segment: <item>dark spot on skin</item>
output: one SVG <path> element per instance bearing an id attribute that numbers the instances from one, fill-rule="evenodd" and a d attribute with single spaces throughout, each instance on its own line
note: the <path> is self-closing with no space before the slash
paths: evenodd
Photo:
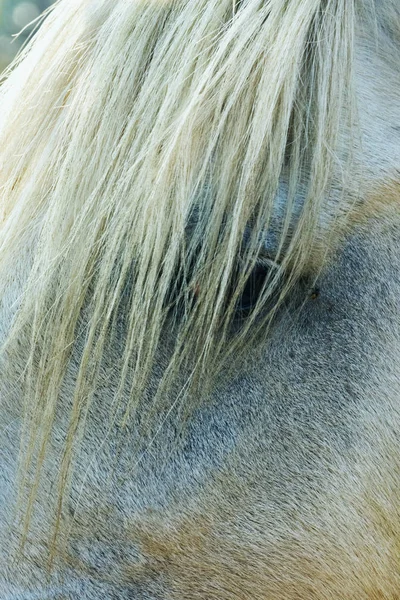
<path id="1" fill-rule="evenodd" d="M 311 300 L 315 300 L 319 297 L 320 293 L 320 290 L 317 288 L 315 288 L 311 290 L 309 297 Z"/>

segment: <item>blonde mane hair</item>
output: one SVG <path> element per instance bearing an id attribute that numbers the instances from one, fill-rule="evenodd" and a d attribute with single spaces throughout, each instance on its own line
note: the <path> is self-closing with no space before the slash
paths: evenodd
<path id="1" fill-rule="evenodd" d="M 252 345 L 257 334 L 267 332 L 272 317 L 294 283 L 308 269 L 318 244 L 319 226 L 329 192 L 337 142 L 351 88 L 354 13 L 352 0 L 60 0 L 6 77 L 1 90 L 0 144 L 1 188 L 0 267 L 4 287 L 9 284 L 13 266 L 28 246 L 29 269 L 5 348 L 11 357 L 17 343 L 26 340 L 25 400 L 21 471 L 33 474 L 26 514 L 29 520 L 55 418 L 60 391 L 78 336 L 81 342 L 68 427 L 60 467 L 60 499 L 67 485 L 75 441 L 79 438 L 95 387 L 100 366 L 122 302 L 126 315 L 126 335 L 119 363 L 120 381 L 116 405 L 128 384 L 130 392 L 124 411 L 127 420 L 147 387 L 162 333 L 167 327 L 174 339 L 160 388 L 148 409 L 154 411 L 182 370 L 190 373 L 184 401 L 205 376 L 212 380 L 230 357 Z M 233 326 L 235 309 L 253 268 L 262 261 L 272 266 L 250 315 L 238 326 Z M 285 209 L 278 229 L 274 218 L 279 184 L 285 178 Z M 271 232 L 277 241 L 272 256 L 266 240 Z"/>

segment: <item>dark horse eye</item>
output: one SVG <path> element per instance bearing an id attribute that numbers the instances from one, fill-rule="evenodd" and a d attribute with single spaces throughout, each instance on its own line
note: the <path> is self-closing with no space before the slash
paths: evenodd
<path id="1" fill-rule="evenodd" d="M 267 279 L 271 273 L 271 266 L 268 264 L 263 264 L 261 265 L 256 265 L 247 280 L 242 293 L 236 305 L 235 313 L 237 318 L 244 318 L 249 315 L 256 304 L 259 298 Z"/>

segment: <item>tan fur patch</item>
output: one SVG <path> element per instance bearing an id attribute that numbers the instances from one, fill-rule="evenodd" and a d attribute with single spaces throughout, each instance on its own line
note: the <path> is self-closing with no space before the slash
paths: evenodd
<path id="1" fill-rule="evenodd" d="M 397 600 L 400 582 L 399 567 L 386 552 L 377 532 L 355 547 L 343 548 L 330 546 L 322 531 L 316 536 L 310 532 L 310 540 L 304 540 L 304 544 L 297 539 L 278 540 L 274 546 L 240 535 L 239 522 L 231 524 L 231 531 L 219 536 L 217 527 L 224 525 L 206 517 L 205 520 L 187 519 L 176 528 L 150 527 L 146 532 L 143 524 L 137 531 L 143 552 L 147 558 L 149 569 L 162 577 L 170 591 L 167 597 L 176 600 L 210 599 L 221 600 L 245 599 L 264 600 L 326 600 L 331 599 L 356 600 Z M 136 581 L 139 573 L 136 565 L 130 573 Z"/>
<path id="2" fill-rule="evenodd" d="M 329 262 L 346 237 L 356 230 L 367 226 L 372 220 L 376 220 L 393 225 L 399 219 L 400 197 L 400 181 L 391 177 L 387 182 L 380 182 L 376 184 L 370 194 L 349 206 L 347 202 L 340 208 L 340 212 L 336 217 L 336 221 L 330 232 L 317 239 L 309 260 L 308 268 L 311 273 L 317 273 Z"/>
<path id="3" fill-rule="evenodd" d="M 350 465 L 349 472 L 339 481 L 332 480 L 332 491 L 325 493 L 321 490 L 320 504 L 311 506 L 305 502 L 295 515 L 269 511 L 262 499 L 262 481 L 257 489 L 250 490 L 225 474 L 208 486 L 194 506 L 177 506 L 175 514 L 150 514 L 148 518 L 132 524 L 130 534 L 142 550 L 144 562 L 140 565 L 128 566 L 125 571 L 128 581 L 141 579 L 144 573 L 155 574 L 165 582 L 166 598 L 173 600 L 313 600 L 400 600 L 400 510 L 398 490 L 392 488 L 393 477 L 388 475 L 388 465 L 382 465 L 382 473 L 373 482 L 363 473 L 355 491 Z M 360 461 L 356 469 L 364 469 Z"/>
<path id="4" fill-rule="evenodd" d="M 400 204 L 400 180 L 393 179 L 387 182 L 383 182 L 376 186 L 369 196 L 362 202 L 353 207 L 349 213 L 347 219 L 350 226 L 363 225 L 367 223 L 370 219 L 376 218 L 381 219 L 387 215 L 391 218 L 392 222 L 394 216 L 399 214 Z"/>

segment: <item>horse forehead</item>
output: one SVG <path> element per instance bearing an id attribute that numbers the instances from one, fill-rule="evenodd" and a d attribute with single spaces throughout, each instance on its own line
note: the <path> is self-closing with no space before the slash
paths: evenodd
<path id="1" fill-rule="evenodd" d="M 400 34 L 397 47 L 388 46 L 385 40 L 376 41 L 376 49 L 371 49 L 371 39 L 360 31 L 356 40 L 354 69 L 357 112 L 357 120 L 356 133 L 349 139 L 347 126 L 343 126 L 337 151 L 337 159 L 334 171 L 332 189 L 324 207 L 319 216 L 322 237 L 327 234 L 335 218 L 336 210 L 341 198 L 345 197 L 345 205 L 350 214 L 350 221 L 354 222 L 355 213 L 363 222 L 372 215 L 372 206 L 382 208 L 385 203 L 390 203 L 398 194 L 398 176 L 400 165 L 400 71 L 397 64 L 400 59 Z M 267 252 L 273 253 L 279 245 L 279 235 L 286 216 L 290 174 L 284 169 L 281 176 L 268 229 L 260 234 Z M 307 187 L 299 182 L 292 211 L 292 224 L 295 224 L 301 214 L 307 194 Z M 343 166 L 349 158 L 349 144 L 353 145 L 347 176 L 343 177 Z M 358 198 L 363 209 L 354 211 L 354 198 Z M 397 7 L 390 10 L 396 11 L 400 23 L 400 9 Z"/>
<path id="2" fill-rule="evenodd" d="M 362 136 L 361 142 L 356 142 L 356 148 L 360 143 L 359 151 L 364 152 L 363 160 L 367 177 L 381 178 L 386 173 L 393 175 L 400 166 L 400 116 L 399 112 L 400 94 L 400 72 L 398 68 L 398 62 L 400 58 L 400 40 L 398 46 L 395 50 L 377 42 L 377 50 L 372 52 L 370 40 L 360 37 L 356 46 L 355 67 L 355 87 L 357 95 L 359 124 Z M 390 57 L 395 57 L 391 62 Z"/>

